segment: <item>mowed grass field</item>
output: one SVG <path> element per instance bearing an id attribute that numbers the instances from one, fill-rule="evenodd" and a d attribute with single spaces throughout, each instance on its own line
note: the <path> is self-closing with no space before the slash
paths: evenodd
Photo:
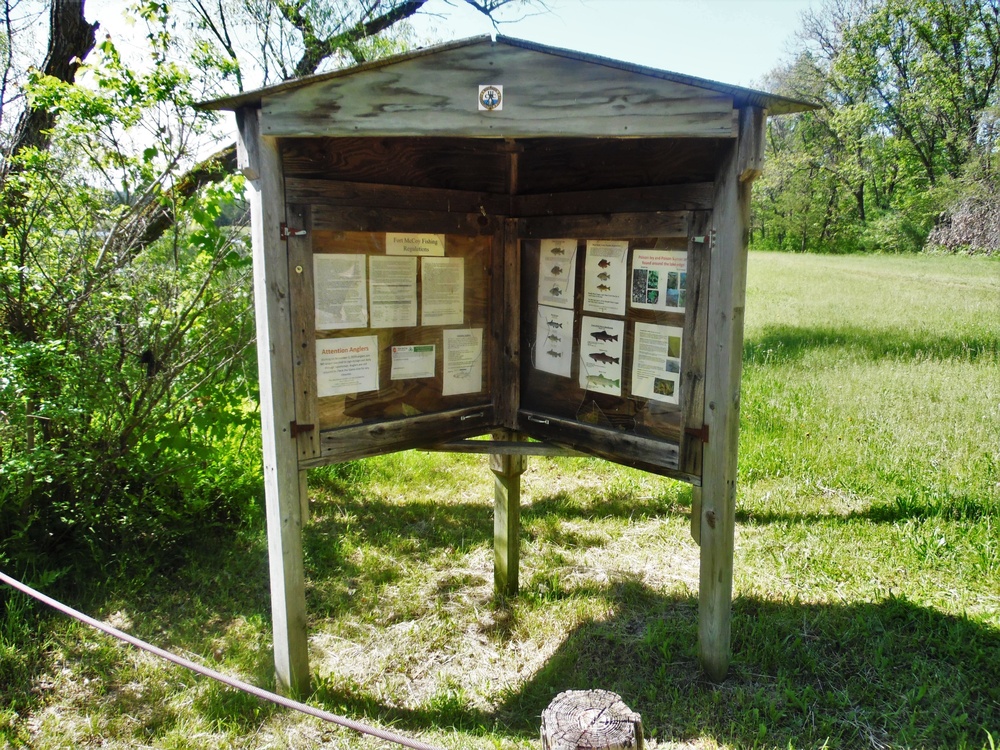
<path id="1" fill-rule="evenodd" d="M 949 257 L 829 257 L 752 253 L 748 287 L 733 615 L 733 658 L 729 679 L 718 685 L 704 679 L 697 664 L 698 548 L 689 535 L 690 487 L 592 459 L 531 459 L 523 481 L 521 596 L 501 601 L 492 592 L 492 479 L 484 458 L 408 452 L 311 473 L 312 518 L 305 531 L 314 705 L 394 729 L 443 748 L 538 748 L 539 715 L 559 690 L 591 688 L 613 689 L 643 717 L 650 748 L 994 748 L 1000 744 L 1000 261 Z M 7 628 L 0 645 L 31 638 L 45 646 L 17 686 L 0 687 L 0 740 L 13 747 L 194 748 L 387 748 L 392 746 L 265 705 L 154 660 L 63 620 L 52 619 L 40 630 Z M 139 570 L 126 568 L 81 595 L 77 604 L 135 634 L 261 685 L 272 685 L 265 540 L 259 531 L 211 540 Z"/>

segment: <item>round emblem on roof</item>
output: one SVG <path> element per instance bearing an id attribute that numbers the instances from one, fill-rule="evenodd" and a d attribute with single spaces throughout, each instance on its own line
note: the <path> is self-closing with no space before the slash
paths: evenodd
<path id="1" fill-rule="evenodd" d="M 479 88 L 479 110 L 484 111 L 497 111 L 502 110 L 503 102 L 503 85 L 481 85 Z"/>

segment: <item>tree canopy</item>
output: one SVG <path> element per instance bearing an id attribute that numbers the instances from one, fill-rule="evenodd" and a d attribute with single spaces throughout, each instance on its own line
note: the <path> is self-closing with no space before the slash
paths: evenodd
<path id="1" fill-rule="evenodd" d="M 758 239 L 764 246 L 800 250 L 919 250 L 936 220 L 970 184 L 990 177 L 998 143 L 994 126 L 1000 70 L 1000 3 L 995 0 L 829 0 L 819 10 L 804 15 L 799 53 L 790 63 L 774 71 L 767 84 L 779 92 L 814 101 L 821 109 L 792 119 L 772 122 L 769 142 L 770 164 L 755 205 Z"/>

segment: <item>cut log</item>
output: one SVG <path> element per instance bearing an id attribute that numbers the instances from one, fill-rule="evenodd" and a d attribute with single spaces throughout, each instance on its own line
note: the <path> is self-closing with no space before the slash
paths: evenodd
<path id="1" fill-rule="evenodd" d="M 559 694 L 541 714 L 541 737 L 543 750 L 643 750 L 643 735 L 640 715 L 628 708 L 618 694 L 605 690 L 588 690 L 584 691 L 566 691 Z"/>

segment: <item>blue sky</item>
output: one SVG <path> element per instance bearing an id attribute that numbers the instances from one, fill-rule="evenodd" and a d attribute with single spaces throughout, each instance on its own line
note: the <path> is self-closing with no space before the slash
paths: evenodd
<path id="1" fill-rule="evenodd" d="M 504 35 L 571 49 L 734 84 L 753 86 L 783 59 L 787 58 L 804 10 L 820 8 L 821 0 L 547 0 L 551 11 L 501 25 L 499 31 Z M 429 0 L 415 26 L 420 39 L 441 41 L 494 32 L 490 22 L 461 0 Z"/>

